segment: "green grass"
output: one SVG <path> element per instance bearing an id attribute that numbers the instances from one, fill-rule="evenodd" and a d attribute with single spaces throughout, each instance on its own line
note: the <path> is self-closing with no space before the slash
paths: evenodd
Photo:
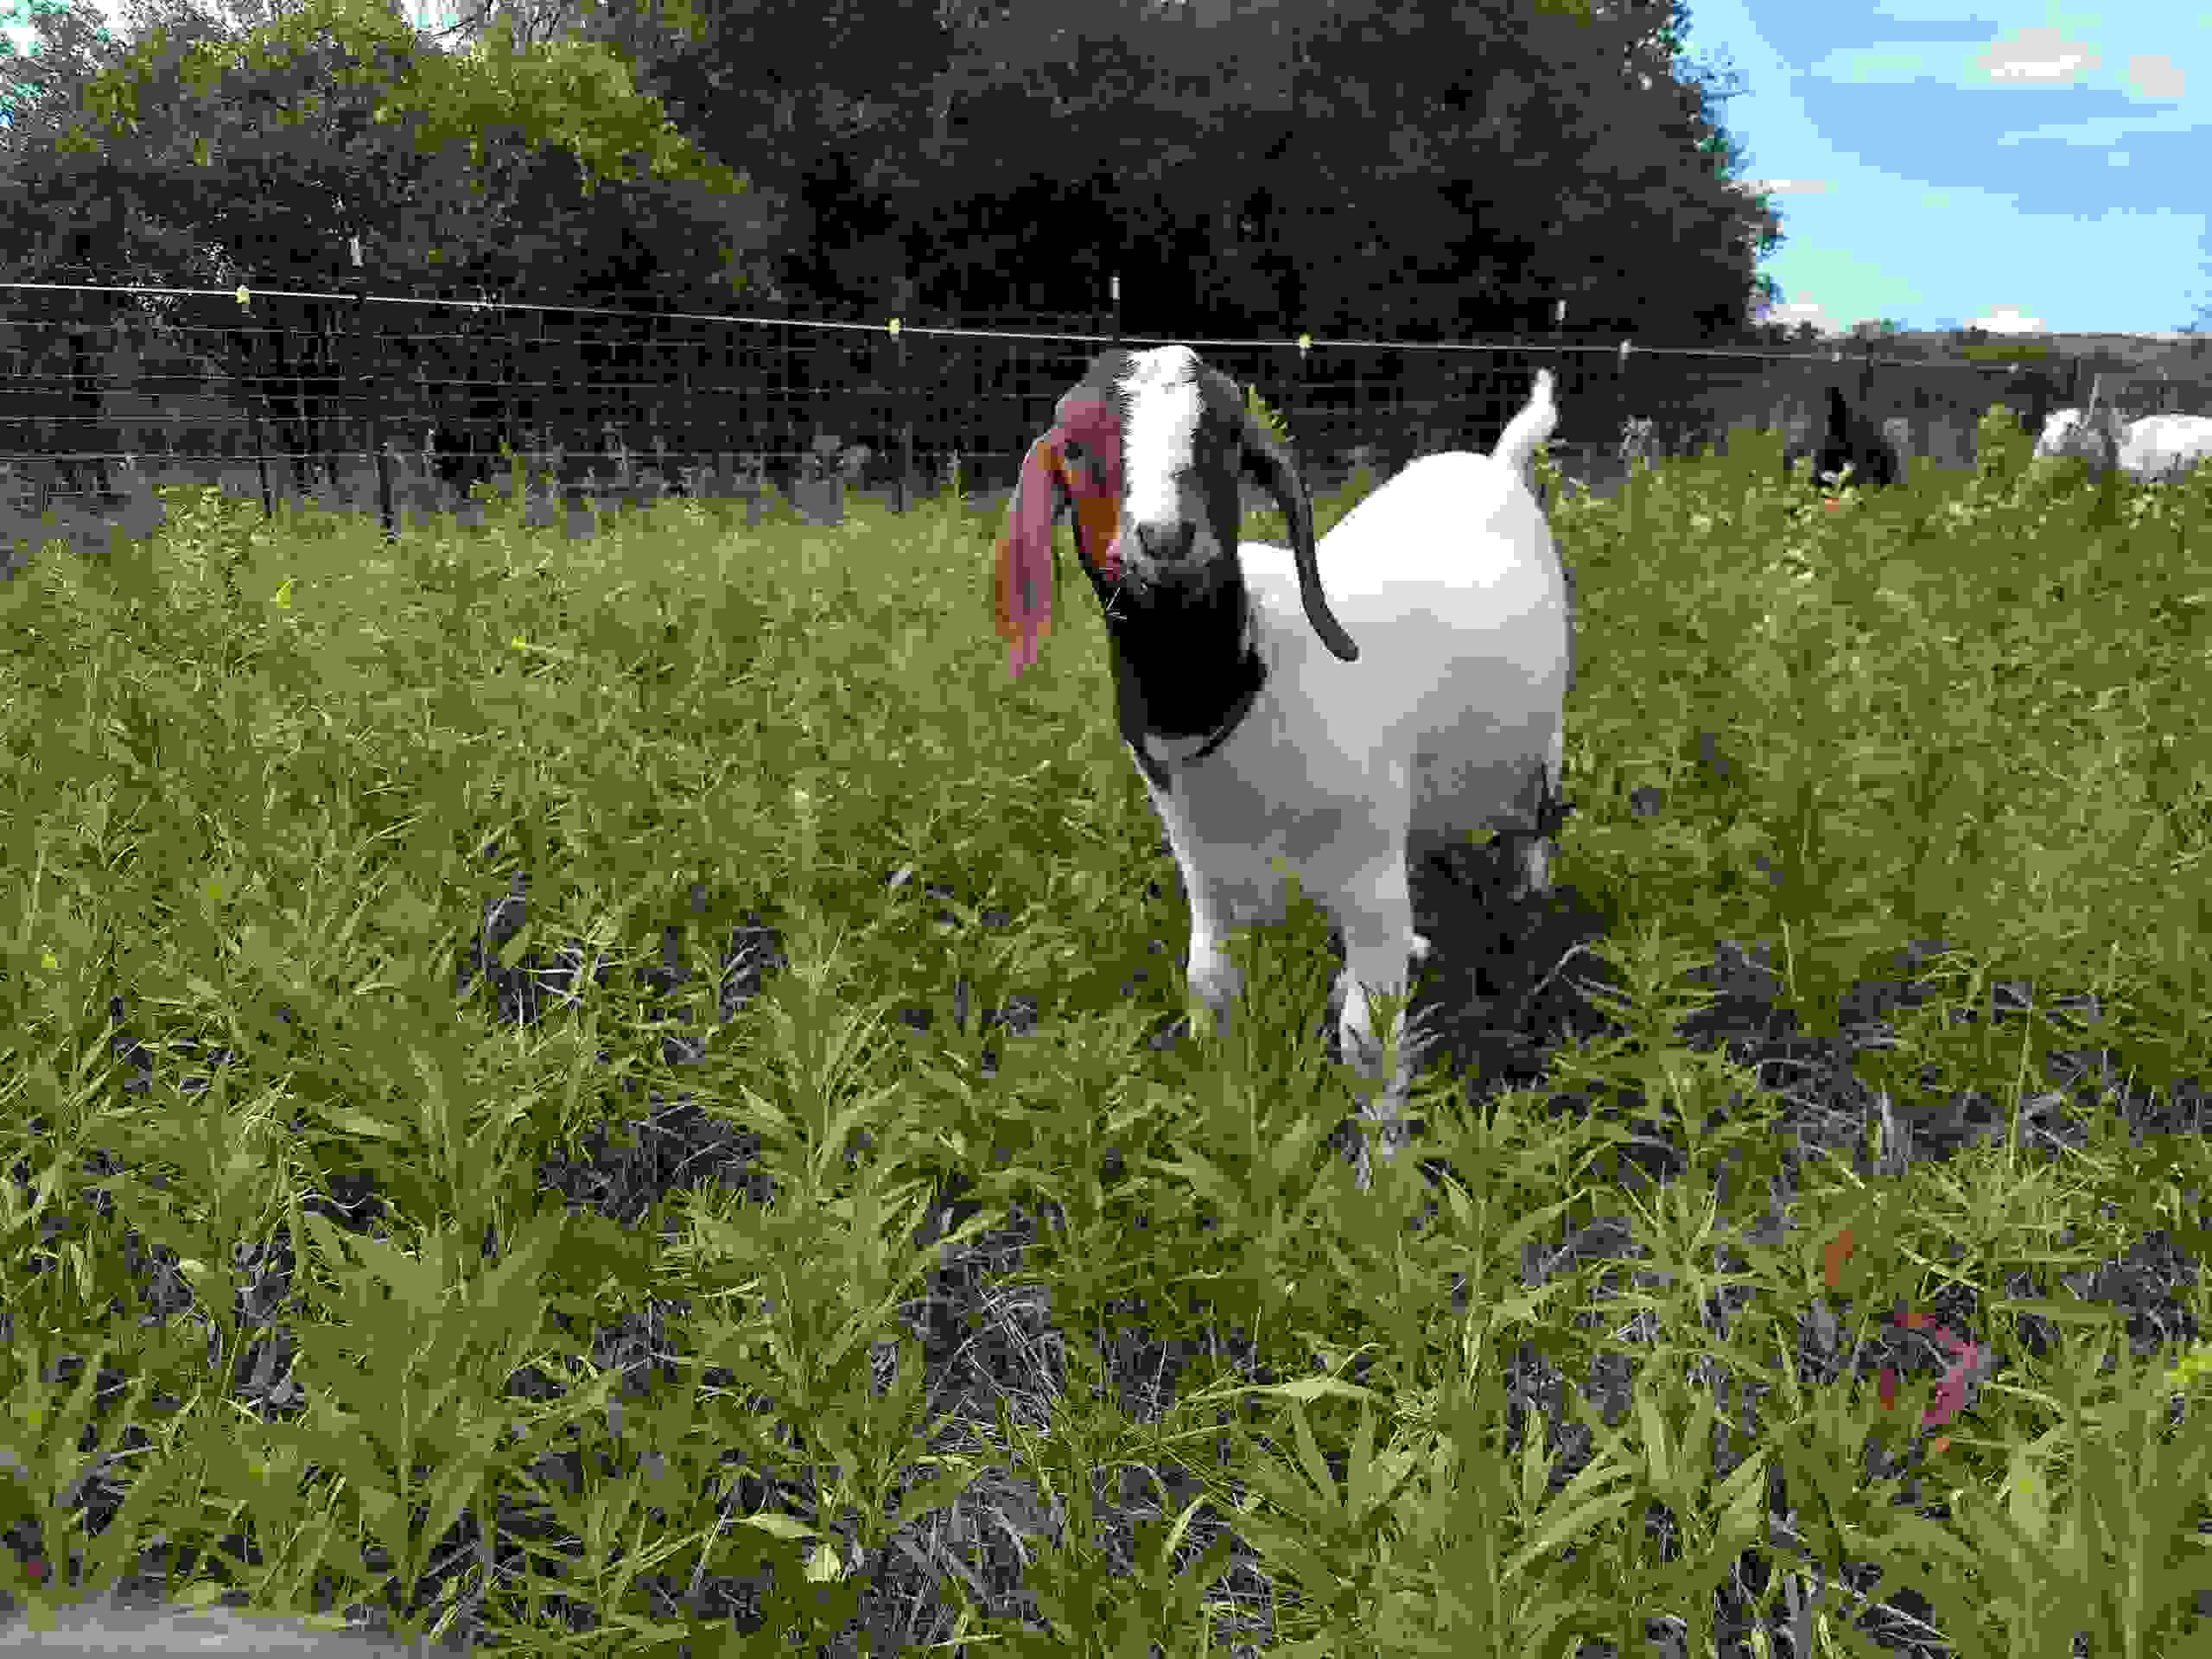
<path id="1" fill-rule="evenodd" d="M 1249 1012 L 1229 1037 L 1175 1036 L 1186 917 L 1173 867 L 1114 728 L 1096 607 L 1065 572 L 1040 670 L 1011 685 L 988 611 L 995 519 L 943 501 L 824 530 L 666 503 L 574 543 L 494 509 L 486 530 L 409 535 L 175 492 L 161 535 L 84 559 L 51 551 L 3 587 L 0 1126 L 6 1160 L 0 1588 L 41 1605 L 112 1586 L 377 1618 L 528 1654 L 791 1652 L 1822 1656 L 2201 1653 L 2212 1599 L 2202 1220 L 2206 1151 L 2212 477 L 2154 492 L 2025 466 L 2026 438 L 1988 425 L 1979 471 L 1834 504 L 1777 486 L 1778 441 L 1734 434 L 1732 460 L 1665 463 L 1601 504 L 1552 486 L 1580 608 L 1558 896 L 1511 925 L 1519 949 L 1431 988 L 1462 1064 L 1423 1082 L 1424 1133 L 1362 1196 L 1334 1148 L 1351 1098 L 1319 1030 L 1332 963 L 1312 907 L 1244 945 Z"/>

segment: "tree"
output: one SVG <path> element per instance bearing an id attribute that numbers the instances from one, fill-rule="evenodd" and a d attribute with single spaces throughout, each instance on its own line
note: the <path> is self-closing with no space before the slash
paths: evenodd
<path id="1" fill-rule="evenodd" d="M 0 191 L 0 264 L 32 275 L 64 264 L 179 278 L 219 268 L 236 285 L 597 299 L 617 289 L 702 297 L 739 291 L 773 235 L 775 213 L 739 176 L 686 143 L 608 49 L 569 40 L 523 49 L 499 37 L 454 54 L 426 45 L 384 0 L 304 0 L 238 34 L 187 3 L 150 22 L 119 58 L 84 80 L 69 107 L 41 105 L 41 122 L 14 147 Z M 302 303 L 264 302 L 253 331 L 228 298 L 187 302 L 180 318 L 229 336 L 234 368 L 263 387 L 374 376 L 381 362 L 338 363 L 327 342 L 311 364 L 268 358 L 286 339 L 266 330 L 271 311 Z M 333 340 L 327 302 L 286 314 L 311 340 Z M 348 329 L 346 349 L 373 355 L 377 345 Z"/>
<path id="2" fill-rule="evenodd" d="M 174 13 L 81 89 L 79 107 L 15 156 L 10 219 L 0 243 L 17 260 L 36 255 L 41 235 L 82 232 L 110 264 L 163 218 L 223 249 L 255 282 L 353 274 L 340 253 L 358 236 L 369 280 L 583 291 L 626 257 L 618 228 L 655 219 L 666 230 L 657 266 L 694 290 L 729 284 L 768 238 L 774 216 L 735 174 L 687 145 L 613 54 L 569 41 L 517 51 L 498 40 L 461 56 L 430 49 L 380 0 L 307 0 L 238 37 L 188 8 Z M 63 226 L 62 204 L 81 222 Z"/>
<path id="3" fill-rule="evenodd" d="M 679 6 L 474 0 L 461 32 L 512 25 L 534 36 L 570 27 L 620 53 L 689 137 L 789 200 L 778 285 L 850 310 L 884 307 L 912 280 L 925 308 L 1096 305 L 1111 271 L 1123 273 L 1131 327 L 1180 331 L 1254 319 L 1452 334 L 1541 316 L 1567 292 L 1575 316 L 1651 336 L 1740 322 L 1752 303 L 1755 259 L 1779 237 L 1772 211 L 1735 182 L 1736 158 L 1713 112 L 1724 94 L 1713 77 L 1680 67 L 1688 14 L 1677 0 L 1573 7 L 1546 0 L 1283 0 L 1263 10 L 1200 1 L 1105 0 L 1087 8 L 969 0 L 895 9 L 851 0 L 745 0 L 703 16 Z"/>
<path id="4" fill-rule="evenodd" d="M 1745 90 L 1743 79 L 1724 54 L 1713 62 L 1689 63 L 1686 56 L 1689 31 L 1687 10 L 1677 0 L 1668 0 L 1675 14 L 1663 35 L 1672 49 L 1689 102 L 1688 117 L 1700 135 L 1695 147 L 1713 169 L 1714 177 L 1731 185 L 1738 211 L 1735 234 L 1729 243 L 1732 257 L 1746 257 L 1752 264 L 1780 248 L 1787 241 L 1770 196 L 1742 182 L 1751 162 L 1749 152 L 1721 121 L 1719 110 Z M 1781 289 L 1769 275 L 1751 275 L 1745 297 L 1742 327 L 1783 300 Z"/>
<path id="5" fill-rule="evenodd" d="M 0 24 L 32 29 L 36 39 L 29 53 L 19 50 L 9 36 L 0 33 L 0 156 L 10 156 L 68 104 L 73 91 L 116 60 L 121 49 L 92 8 L 80 0 L 11 0 L 0 10 Z"/>
<path id="6" fill-rule="evenodd" d="M 788 207 L 777 281 L 850 304 L 887 302 L 906 261 L 900 234 L 911 203 L 933 170 L 922 149 L 935 77 L 950 55 L 962 26 L 923 5 L 882 5 L 876 0 L 742 0 L 705 15 L 678 0 L 609 7 L 582 0 L 582 32 L 634 65 L 639 86 L 659 99 L 673 121 L 706 152 L 744 167 L 758 188 L 774 195 Z"/>
<path id="7" fill-rule="evenodd" d="M 1287 0 L 1261 13 L 1124 3 L 1071 14 L 1038 6 L 982 17 L 933 95 L 931 130 L 922 149 L 973 196 L 1009 201 L 1050 166 L 1069 211 L 1030 238 L 1064 259 L 1075 225 L 1077 247 L 1119 238 L 1110 254 L 1137 292 L 1177 296 L 1170 331 L 1207 326 L 1192 296 L 1215 298 L 1212 318 L 1293 317 L 1314 327 L 1457 334 L 1543 318 L 1565 292 L 1577 317 L 1661 334 L 1715 317 L 1739 321 L 1751 302 L 1753 260 L 1776 232 L 1771 215 L 1735 184 L 1733 156 L 1710 111 L 1721 92 L 1712 76 L 1682 75 L 1672 59 L 1687 29 L 1680 5 L 1638 4 L 1578 16 L 1525 3 L 1406 3 L 1406 0 Z"/>
<path id="8" fill-rule="evenodd" d="M 1281 0 L 1265 10 L 1207 0 L 1106 0 L 1075 11 L 1039 0 L 944 0 L 934 9 L 855 0 L 740 0 L 707 14 L 683 0 L 472 0 L 435 41 L 400 21 L 401 0 L 235 0 L 254 27 L 172 21 L 132 49 L 157 115 L 104 133 L 69 190 L 122 207 L 73 231 L 118 251 L 161 222 L 198 245 L 261 272 L 537 297 L 711 295 L 735 269 L 755 291 L 789 293 L 853 314 L 1096 308 L 1116 272 L 1135 334 L 1296 332 L 1445 338 L 1546 327 L 1562 297 L 1574 324 L 1660 340 L 1740 327 L 1761 292 L 1755 263 L 1781 234 L 1770 206 L 1740 186 L 1742 158 L 1717 115 L 1729 92 L 1717 73 L 1684 64 L 1688 14 L 1679 0 Z M 747 191 L 683 175 L 686 166 L 745 175 Z M 337 254 L 358 237 L 365 256 L 359 276 Z"/>

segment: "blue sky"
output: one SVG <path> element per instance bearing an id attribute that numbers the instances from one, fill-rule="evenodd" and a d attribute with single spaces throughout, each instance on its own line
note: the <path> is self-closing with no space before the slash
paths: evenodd
<path id="1" fill-rule="evenodd" d="M 1957 326 L 2144 334 L 2175 330 L 2212 303 L 2212 6 L 2196 3 L 2069 7 L 2012 0 L 1691 0 L 1691 58 L 1726 56 L 1748 89 L 1726 105 L 1726 124 L 1749 152 L 1748 177 L 1770 183 L 1789 241 L 1762 266 L 1785 290 L 1779 315 L 1829 329 L 1887 316 L 1912 329 Z"/>
<path id="2" fill-rule="evenodd" d="M 1779 317 L 1840 332 L 1859 321 L 1888 317 L 1911 329 L 1978 324 L 2001 331 L 2157 334 L 2183 327 L 2212 302 L 2212 4 L 2154 3 L 2075 9 L 2023 0 L 1691 0 L 1691 57 L 1726 61 L 1747 89 L 1726 106 L 1726 124 L 1749 154 L 1748 177 L 1771 185 L 1789 240 L 1763 267 L 1784 289 Z M 413 0 L 418 17 L 438 0 Z"/>

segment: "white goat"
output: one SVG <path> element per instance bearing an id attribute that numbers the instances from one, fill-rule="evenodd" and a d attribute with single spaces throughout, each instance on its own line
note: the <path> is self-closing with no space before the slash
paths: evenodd
<path id="1" fill-rule="evenodd" d="M 2178 476 L 2212 456 L 2212 417 L 2173 414 L 2148 416 L 2130 424 L 2119 446 L 2119 464 L 2132 475 L 2148 480 Z"/>
<path id="2" fill-rule="evenodd" d="M 1341 927 L 1346 951 L 1339 1028 L 1345 1058 L 1376 1079 L 1381 1058 L 1369 994 L 1404 991 L 1409 961 L 1429 949 L 1414 927 L 1408 861 L 1440 859 L 1485 827 L 1517 832 L 1522 885 L 1544 888 L 1562 760 L 1562 704 L 1572 675 L 1571 614 L 1563 570 L 1527 476 L 1533 453 L 1557 421 L 1547 372 L 1489 455 L 1454 452 L 1420 458 L 1357 506 L 1315 550 L 1310 504 L 1294 458 L 1247 411 L 1238 386 L 1182 346 L 1104 353 L 1058 406 L 1056 425 L 1028 451 L 1000 550 L 999 621 L 1014 676 L 1033 663 L 1049 619 L 1052 526 L 1058 502 L 1072 505 L 1077 555 L 1105 610 L 1121 728 L 1177 857 L 1192 915 L 1186 976 L 1193 995 L 1224 1021 L 1240 984 L 1224 945 L 1232 927 L 1282 918 L 1285 864 Z M 1292 546 L 1238 543 L 1240 475 L 1260 480 L 1281 505 Z M 1402 1040 L 1391 1084 L 1368 1108 L 1389 1155 L 1416 1049 Z M 1357 1163 L 1363 1188 L 1370 1173 L 1363 1137 Z"/>
<path id="3" fill-rule="evenodd" d="M 2086 411 L 2073 407 L 2056 410 L 2048 417 L 2033 452 L 2037 459 L 2073 454 L 2087 455 L 2093 462 L 2116 465 L 2130 476 L 2148 481 L 2177 476 L 2212 455 L 2212 418 L 2159 413 L 2126 423 L 2115 407 L 2103 404 Z"/>
<path id="4" fill-rule="evenodd" d="M 2054 410 L 2048 416 L 2033 450 L 2034 459 L 2046 459 L 2077 452 L 2078 447 L 2075 437 L 2085 418 L 2085 411 L 2079 408 L 2068 407 Z"/>

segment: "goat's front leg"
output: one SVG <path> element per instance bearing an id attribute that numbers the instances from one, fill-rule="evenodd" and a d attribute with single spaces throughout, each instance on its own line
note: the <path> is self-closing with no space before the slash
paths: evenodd
<path id="1" fill-rule="evenodd" d="M 1192 1001 L 1211 1014 L 1217 1037 L 1226 1039 L 1230 1030 L 1231 1006 L 1242 989 L 1241 974 L 1225 948 L 1235 918 L 1230 893 L 1224 884 L 1206 880 L 1185 866 L 1185 883 L 1192 915 L 1192 926 L 1185 976 Z"/>
<path id="2" fill-rule="evenodd" d="M 1381 1084 L 1384 1033 L 1376 1033 L 1371 996 L 1386 992 L 1403 999 L 1409 982 L 1409 966 L 1427 955 L 1428 943 L 1414 928 L 1407 866 L 1402 854 L 1369 871 L 1340 913 L 1347 963 L 1338 982 L 1342 1001 L 1338 1029 L 1343 1056 L 1370 1081 L 1361 1116 L 1373 1122 L 1382 1157 L 1393 1156 L 1402 1132 L 1400 1118 L 1418 1065 L 1418 1045 L 1402 1007 L 1397 1021 L 1397 1052 L 1388 1084 Z M 1365 1191 L 1370 1179 L 1368 1137 L 1363 1134 L 1356 1162 L 1357 1185 Z"/>

